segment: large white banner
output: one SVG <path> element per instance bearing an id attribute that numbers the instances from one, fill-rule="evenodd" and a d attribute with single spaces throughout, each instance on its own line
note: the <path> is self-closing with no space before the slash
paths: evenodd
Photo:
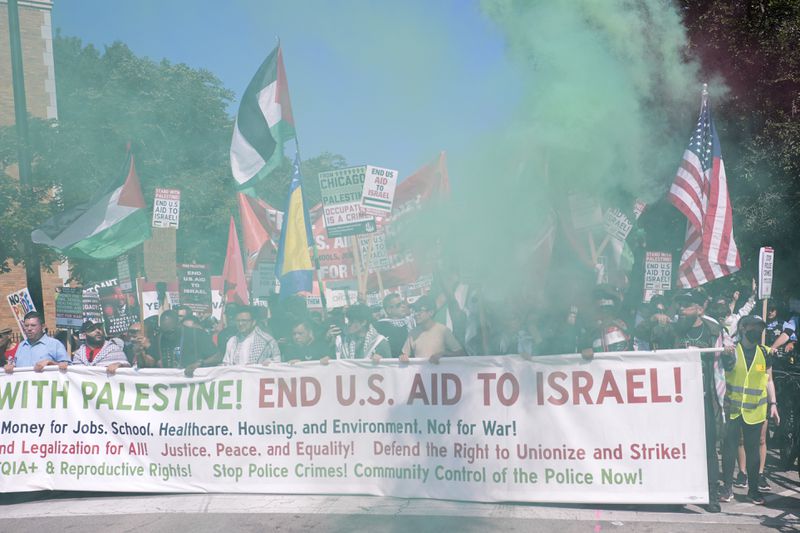
<path id="1" fill-rule="evenodd" d="M 192 379 L 170 370 L 121 370 L 110 379 L 99 369 L 72 367 L 65 374 L 53 369 L 39 374 L 21 369 L 0 378 L 0 491 L 71 490 L 174 492 L 231 492 L 367 494 L 483 501 L 634 503 L 706 503 L 707 491 L 700 356 L 695 350 L 605 354 L 588 363 L 576 355 L 539 357 L 529 361 L 516 356 L 444 359 L 442 364 L 356 361 L 199 370 Z"/>

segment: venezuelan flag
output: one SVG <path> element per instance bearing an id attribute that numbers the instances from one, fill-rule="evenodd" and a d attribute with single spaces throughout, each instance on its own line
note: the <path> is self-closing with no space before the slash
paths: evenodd
<path id="1" fill-rule="evenodd" d="M 312 230 L 307 208 L 303 196 L 299 154 L 297 154 L 293 165 L 294 169 L 282 226 L 276 264 L 276 275 L 280 282 L 280 295 L 284 297 L 302 291 L 311 291 L 313 280 L 313 267 L 310 254 L 310 248 L 313 243 Z"/>

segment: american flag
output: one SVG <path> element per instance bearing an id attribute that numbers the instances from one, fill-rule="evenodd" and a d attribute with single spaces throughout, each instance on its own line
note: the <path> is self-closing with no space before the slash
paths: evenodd
<path id="1" fill-rule="evenodd" d="M 733 273 L 740 269 L 740 258 L 733 234 L 732 211 L 719 141 L 709 107 L 707 94 L 704 89 L 701 109 L 697 124 L 669 193 L 670 202 L 688 218 L 685 242 L 680 262 L 678 285 L 683 288 L 691 288 Z"/>

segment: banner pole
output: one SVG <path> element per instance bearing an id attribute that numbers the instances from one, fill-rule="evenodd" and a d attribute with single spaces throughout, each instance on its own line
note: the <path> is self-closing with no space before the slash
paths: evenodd
<path id="1" fill-rule="evenodd" d="M 768 303 L 769 298 L 764 298 L 762 301 L 762 318 L 766 324 L 767 319 L 767 315 Z M 761 340 L 761 344 L 764 345 L 766 338 L 766 328 L 762 331 Z"/>
<path id="2" fill-rule="evenodd" d="M 363 298 L 365 301 L 365 283 L 363 279 L 363 274 L 361 264 L 360 245 L 356 242 L 358 237 L 357 235 L 351 235 L 350 237 L 352 250 L 358 283 L 359 298 Z"/>

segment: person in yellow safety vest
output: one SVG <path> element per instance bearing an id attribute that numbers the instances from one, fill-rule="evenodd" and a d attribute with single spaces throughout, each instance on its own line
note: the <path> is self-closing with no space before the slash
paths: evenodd
<path id="1" fill-rule="evenodd" d="M 743 438 L 748 478 L 748 498 L 752 503 L 760 505 L 765 503 L 758 486 L 759 448 L 761 429 L 768 415 L 779 423 L 779 416 L 775 399 L 775 390 L 772 378 L 772 363 L 768 348 L 758 344 L 766 326 L 763 320 L 757 316 L 749 315 L 740 319 L 738 325 L 739 341 L 736 346 L 735 353 L 723 356 L 726 380 L 726 392 L 724 404 L 725 420 L 725 433 L 722 452 L 723 486 L 719 499 L 723 502 L 730 502 L 733 498 L 732 490 L 734 465 L 741 434 Z"/>

